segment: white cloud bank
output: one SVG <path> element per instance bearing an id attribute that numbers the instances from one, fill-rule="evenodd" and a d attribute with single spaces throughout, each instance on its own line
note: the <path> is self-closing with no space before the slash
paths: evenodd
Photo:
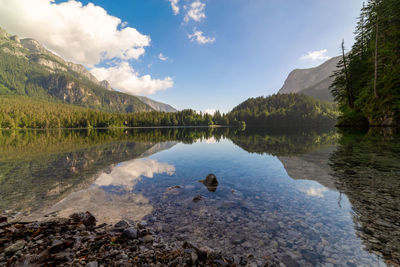
<path id="1" fill-rule="evenodd" d="M 124 24 L 119 18 L 109 15 L 106 10 L 99 6 L 90 3 L 85 6 L 80 2 L 73 0 L 57 4 L 52 0 L 0 0 L 0 24 L 10 32 L 25 37 L 31 37 L 36 39 L 46 47 L 60 55 L 67 60 L 91 66 L 99 63 L 104 59 L 118 58 L 127 60 L 130 59 L 137 59 L 145 53 L 145 47 L 150 45 L 150 37 L 142 34 L 135 29 L 130 27 L 123 28 Z"/>
<path id="2" fill-rule="evenodd" d="M 326 60 L 330 58 L 330 57 L 326 55 L 327 51 L 327 49 L 321 49 L 323 50 L 315 51 L 311 51 L 301 57 L 300 56 L 300 60 L 306 60 L 315 61 Z"/>
<path id="3" fill-rule="evenodd" d="M 198 22 L 206 18 L 205 11 L 204 11 L 206 4 L 205 4 L 198 0 L 196 0 L 189 5 L 189 7 L 186 7 L 187 10 L 184 20 L 186 23 L 190 21 L 191 19 L 197 22 Z"/>
<path id="4" fill-rule="evenodd" d="M 180 11 L 179 5 L 178 4 L 179 0 L 169 0 L 169 1 L 171 5 L 171 7 L 173 11 L 174 15 L 178 15 Z"/>
<path id="5" fill-rule="evenodd" d="M 213 37 L 208 37 L 204 36 L 202 31 L 194 30 L 194 32 L 193 34 L 189 34 L 188 37 L 191 41 L 195 41 L 200 44 L 214 43 L 216 39 Z"/>
<path id="6" fill-rule="evenodd" d="M 113 87 L 114 88 L 118 89 L 122 92 L 135 95 L 142 94 L 152 94 L 158 91 L 173 87 L 173 82 L 172 78 L 168 77 L 162 79 L 152 79 L 150 75 L 139 76 L 139 74 L 130 66 L 128 62 L 122 62 L 112 67 L 104 68 L 93 68 L 91 71 L 94 76 L 99 80 L 108 80 Z"/>
<path id="7" fill-rule="evenodd" d="M 173 80 L 168 77 L 162 80 L 154 79 L 149 75 L 139 76 L 126 61 L 138 58 L 145 53 L 145 47 L 150 46 L 150 37 L 141 33 L 134 28 L 128 27 L 126 22 L 122 22 L 120 18 L 109 15 L 105 9 L 90 3 L 84 6 L 80 1 L 71 0 L 57 4 L 52 0 L 0 0 L 0 25 L 12 34 L 16 34 L 22 37 L 28 37 L 36 39 L 46 47 L 67 60 L 86 65 L 100 81 L 105 79 L 109 81 L 112 87 L 129 94 L 150 94 L 173 86 Z M 110 68 L 92 68 L 97 64 L 110 59 L 118 59 L 125 62 Z"/>

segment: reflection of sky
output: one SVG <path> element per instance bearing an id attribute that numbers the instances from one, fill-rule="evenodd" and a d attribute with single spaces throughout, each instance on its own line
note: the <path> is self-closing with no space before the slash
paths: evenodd
<path id="1" fill-rule="evenodd" d="M 311 196 L 322 198 L 324 197 L 324 192 L 328 191 L 327 190 L 326 188 L 320 187 L 321 188 L 314 187 L 310 187 L 308 188 L 300 189 L 300 191 L 304 192 L 306 195 Z"/>
<path id="2" fill-rule="evenodd" d="M 174 166 L 164 163 L 160 163 L 154 160 L 150 159 L 143 160 L 133 160 L 125 162 L 120 164 L 111 171 L 111 173 L 102 173 L 99 177 L 94 184 L 100 187 L 105 186 L 117 186 L 125 188 L 126 190 L 130 190 L 138 181 L 142 177 L 153 178 L 154 174 L 167 173 L 165 174 L 172 175 L 175 171 Z"/>
<path id="3" fill-rule="evenodd" d="M 159 162 L 153 159 L 136 159 L 130 161 L 124 162 L 113 168 L 110 173 L 101 173 L 95 182 L 87 189 L 75 192 L 70 195 L 55 205 L 51 210 L 58 211 L 61 216 L 68 216 L 74 212 L 89 211 L 100 221 L 114 223 L 122 218 L 134 220 L 140 220 L 146 215 L 152 213 L 153 207 L 149 204 L 149 200 L 140 193 L 133 193 L 132 190 L 135 186 L 143 177 L 152 178 L 156 175 L 163 174 L 170 176 L 174 174 L 175 170 L 175 166 L 168 164 Z M 115 195 L 114 192 L 120 192 Z"/>
<path id="4" fill-rule="evenodd" d="M 154 154 L 149 158 L 175 166 L 175 174 L 167 178 L 165 174 L 141 182 L 135 188 L 154 203 L 152 216 L 157 216 L 156 224 L 165 225 L 171 235 L 179 233 L 183 222 L 191 230 L 187 230 L 188 239 L 196 243 L 219 249 L 227 249 L 229 253 L 241 247 L 230 243 L 231 233 L 242 232 L 244 228 L 249 241 L 262 239 L 266 247 L 275 239 L 289 240 L 296 236 L 301 237 L 303 245 L 307 244 L 307 248 L 314 249 L 321 245 L 318 240 L 322 236 L 329 245 L 325 246 L 329 255 L 336 253 L 347 260 L 356 257 L 370 263 L 370 255 L 364 250 L 360 240 L 356 236 L 353 222 L 351 206 L 346 196 L 329 187 L 324 187 L 327 179 L 332 178 L 329 174 L 329 165 L 323 164 L 328 158 L 329 153 L 320 154 L 311 159 L 317 159 L 308 164 L 301 157 L 286 159 L 284 164 L 278 157 L 265 154 L 248 153 L 227 139 L 223 139 L 219 142 L 210 146 L 207 141 L 190 144 L 178 144 L 169 150 Z M 215 173 L 219 183 L 216 193 L 209 192 L 198 180 L 205 178 L 210 173 Z M 282 227 L 271 237 L 262 231 L 270 224 Z M 163 197 L 166 188 L 180 184 L 181 188 Z M 271 248 L 260 247 L 256 242 L 252 247 L 260 253 Z M 203 200 L 194 205 L 191 200 L 197 195 L 203 195 Z M 291 163 L 300 161 L 304 163 L 293 171 Z M 214 235 L 210 237 L 204 236 L 205 232 L 220 233 L 218 237 Z M 282 250 L 295 250 L 295 247 L 282 247 Z M 291 174 L 300 175 L 292 178 Z M 210 217 L 215 224 L 210 224 Z M 225 222 L 230 218 L 230 223 Z"/>

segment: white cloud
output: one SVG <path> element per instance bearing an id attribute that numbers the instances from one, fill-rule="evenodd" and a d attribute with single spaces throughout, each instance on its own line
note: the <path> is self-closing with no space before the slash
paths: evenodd
<path id="1" fill-rule="evenodd" d="M 133 59 L 137 59 L 145 53 L 145 47 L 150 46 L 150 37 L 142 34 L 134 28 L 128 27 L 119 18 L 109 15 L 106 10 L 99 6 L 90 3 L 84 6 L 81 2 L 70 0 L 68 2 L 56 3 L 52 0 L 0 0 L 0 25 L 12 34 L 16 34 L 22 37 L 28 37 L 35 38 L 47 48 L 55 52 L 64 58 L 71 61 L 89 66 L 93 66 L 105 59 L 119 58 L 124 60 Z"/>
<path id="2" fill-rule="evenodd" d="M 315 51 L 311 51 L 301 57 L 300 56 L 300 60 L 308 60 L 313 61 L 326 60 L 330 58 L 330 57 L 326 55 L 327 51 L 327 49 L 322 49 L 324 50 Z"/>
<path id="3" fill-rule="evenodd" d="M 196 0 L 190 4 L 189 8 L 186 7 L 187 11 L 185 16 L 184 19 L 185 22 L 189 22 L 190 20 L 191 19 L 197 22 L 201 21 L 201 20 L 206 18 L 205 11 L 204 11 L 206 4 L 202 3 L 200 0 Z"/>
<path id="4" fill-rule="evenodd" d="M 214 114 L 216 111 L 216 109 L 205 109 L 203 113 L 206 114 L 214 115 Z"/>
<path id="5" fill-rule="evenodd" d="M 171 5 L 171 7 L 173 11 L 174 15 L 178 15 L 180 10 L 179 6 L 178 5 L 179 0 L 169 0 L 169 1 Z"/>
<path id="6" fill-rule="evenodd" d="M 326 188 L 321 188 L 311 187 L 307 189 L 301 189 L 301 191 L 305 193 L 309 196 L 317 197 L 322 198 L 324 197 L 324 192 L 328 191 L 327 190 Z"/>
<path id="7" fill-rule="evenodd" d="M 214 43 L 216 39 L 213 37 L 208 37 L 204 36 L 202 31 L 200 31 L 194 30 L 194 32 L 193 34 L 189 34 L 188 37 L 191 41 L 195 41 L 200 44 Z"/>
<path id="8" fill-rule="evenodd" d="M 139 76 L 139 74 L 130 66 L 128 62 L 122 62 L 114 66 L 107 68 L 95 68 L 91 69 L 91 73 L 99 80 L 105 80 L 109 81 L 113 88 L 120 90 L 122 92 L 135 95 L 142 94 L 152 94 L 158 91 L 167 89 L 172 87 L 174 83 L 171 77 L 167 77 L 161 80 L 159 79 L 154 79 L 149 75 Z"/>
<path id="9" fill-rule="evenodd" d="M 158 57 L 160 60 L 164 61 L 168 60 L 168 57 L 167 57 L 161 53 L 160 53 Z"/>

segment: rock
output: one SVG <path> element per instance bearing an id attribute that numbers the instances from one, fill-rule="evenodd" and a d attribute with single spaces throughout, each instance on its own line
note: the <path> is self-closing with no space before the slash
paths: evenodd
<path id="1" fill-rule="evenodd" d="M 152 235 L 146 235 L 141 238 L 140 239 L 142 242 L 149 243 L 153 242 L 154 239 Z"/>
<path id="2" fill-rule="evenodd" d="M 288 267 L 299 267 L 300 265 L 293 259 L 289 256 L 285 255 L 287 256 L 282 257 L 281 261 Z"/>
<path id="3" fill-rule="evenodd" d="M 250 263 L 249 263 L 245 266 L 248 267 L 258 267 L 257 263 L 256 262 L 252 262 Z"/>
<path id="4" fill-rule="evenodd" d="M 235 236 L 234 234 L 230 240 L 231 243 L 235 245 L 238 245 L 244 242 L 245 242 L 246 239 L 244 235 L 239 234 L 235 234 Z"/>
<path id="5" fill-rule="evenodd" d="M 192 200 L 192 201 L 196 203 L 202 200 L 204 198 L 200 195 L 195 196 Z"/>
<path id="6" fill-rule="evenodd" d="M 138 225 L 139 228 L 141 229 L 145 229 L 147 226 L 148 225 L 146 221 L 142 220 L 144 221 L 141 221 Z"/>
<path id="7" fill-rule="evenodd" d="M 97 261 L 93 261 L 89 262 L 86 266 L 87 267 L 98 267 L 99 265 Z"/>
<path id="8" fill-rule="evenodd" d="M 121 236 L 122 238 L 131 239 L 136 239 L 138 237 L 137 230 L 132 227 L 130 227 L 126 229 L 122 232 Z"/>
<path id="9" fill-rule="evenodd" d="M 211 174 L 207 175 L 206 179 L 198 181 L 204 184 L 210 192 L 215 192 L 218 186 L 218 181 L 215 175 L 214 174 Z"/>
<path id="10" fill-rule="evenodd" d="M 96 219 L 90 212 L 86 211 L 85 213 L 81 212 L 79 213 L 75 213 L 70 216 L 70 218 L 76 222 L 81 222 L 88 228 L 94 227 L 96 224 Z"/>
<path id="11" fill-rule="evenodd" d="M 207 246 L 204 246 L 200 248 L 199 251 L 204 253 L 208 253 L 206 254 L 209 255 L 215 252 L 214 251 L 214 250 Z"/>
<path id="12" fill-rule="evenodd" d="M 5 253 L 9 255 L 9 254 L 13 254 L 18 251 L 24 248 L 26 243 L 26 241 L 24 240 L 19 240 L 13 244 L 5 249 Z"/>
<path id="13" fill-rule="evenodd" d="M 129 225 L 125 220 L 121 220 L 115 224 L 114 227 L 117 228 L 124 228 L 124 229 L 130 226 Z"/>
<path id="14" fill-rule="evenodd" d="M 192 264 L 195 264 L 198 260 L 198 256 L 195 252 L 191 252 L 191 258 Z"/>
<path id="15" fill-rule="evenodd" d="M 167 190 L 169 191 L 175 189 L 179 189 L 182 187 L 178 185 L 176 185 L 174 186 L 168 187 Z"/>

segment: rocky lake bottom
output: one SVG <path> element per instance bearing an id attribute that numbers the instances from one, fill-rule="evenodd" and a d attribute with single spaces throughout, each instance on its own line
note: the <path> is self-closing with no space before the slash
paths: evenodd
<path id="1" fill-rule="evenodd" d="M 44 220 L 61 217 L 68 218 L 71 214 L 88 211 L 96 217 L 98 224 L 105 223 L 111 226 L 123 220 L 134 224 L 141 223 L 146 225 L 155 237 L 174 247 L 181 248 L 190 244 L 197 248 L 207 248 L 226 256 L 213 259 L 212 264 L 219 265 L 239 263 L 242 258 L 251 266 L 277 265 L 292 266 L 400 266 L 400 138 L 394 133 L 339 132 L 335 130 L 289 133 L 279 133 L 247 130 L 243 132 L 227 129 L 153 130 L 87 132 L 83 131 L 51 132 L 3 132 L 0 139 L 3 151 L 0 155 L 0 212 L 12 222 Z M 206 178 L 210 173 L 214 175 L 210 183 Z M 188 254 L 186 264 L 193 264 Z M 9 257 L 2 247 L 0 253 Z"/>

